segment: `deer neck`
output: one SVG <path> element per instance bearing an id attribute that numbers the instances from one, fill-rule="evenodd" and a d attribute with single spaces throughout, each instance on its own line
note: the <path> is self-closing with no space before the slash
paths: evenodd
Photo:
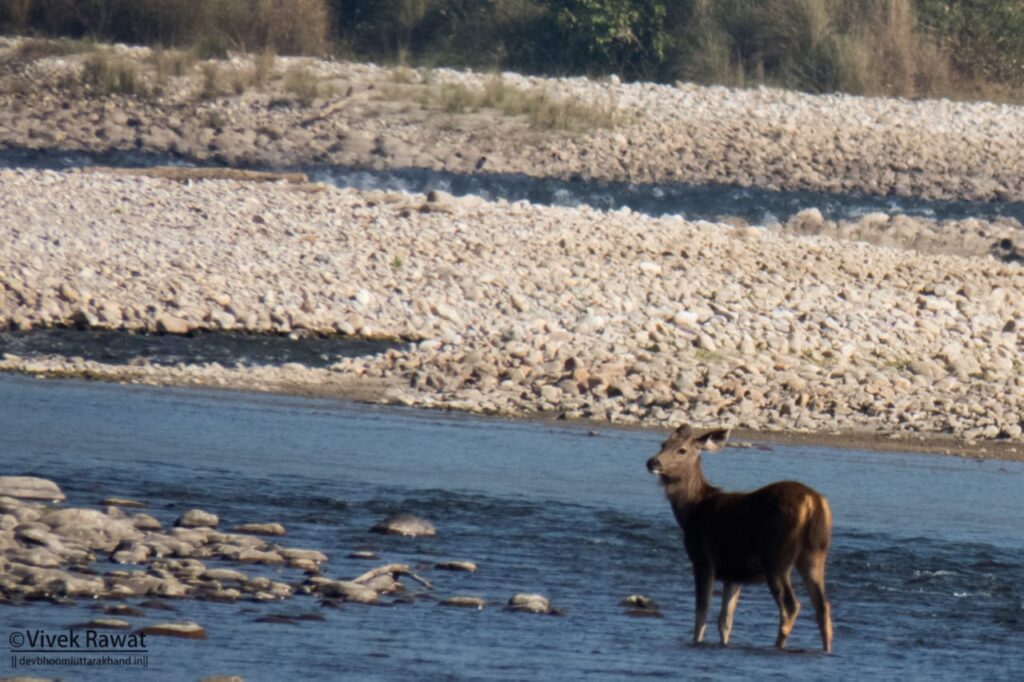
<path id="1" fill-rule="evenodd" d="M 681 525 L 688 518 L 691 512 L 698 504 L 714 494 L 721 492 L 718 488 L 712 486 L 705 480 L 699 467 L 697 467 L 684 476 L 664 482 L 665 493 L 672 507 L 674 514 Z"/>

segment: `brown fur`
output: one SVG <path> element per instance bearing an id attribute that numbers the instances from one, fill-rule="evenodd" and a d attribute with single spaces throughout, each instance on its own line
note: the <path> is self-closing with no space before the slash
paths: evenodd
<path id="1" fill-rule="evenodd" d="M 702 642 L 714 580 L 723 582 L 723 603 L 718 623 L 723 645 L 727 644 L 740 589 L 743 584 L 766 581 L 779 608 L 780 620 L 775 646 L 783 648 L 800 608 L 789 579 L 794 565 L 802 577 L 814 607 L 824 650 L 831 651 L 832 629 L 829 604 L 825 596 L 825 564 L 831 536 L 831 512 L 826 498 L 802 483 L 791 481 L 773 483 L 750 493 L 725 492 L 707 483 L 702 474 L 700 459 L 702 449 L 717 450 L 727 438 L 728 432 L 720 429 L 695 438 L 689 426 L 683 425 L 663 444 L 660 452 L 647 462 L 648 470 L 658 475 L 677 521 L 684 533 L 684 546 L 693 565 L 696 593 L 695 643 Z"/>

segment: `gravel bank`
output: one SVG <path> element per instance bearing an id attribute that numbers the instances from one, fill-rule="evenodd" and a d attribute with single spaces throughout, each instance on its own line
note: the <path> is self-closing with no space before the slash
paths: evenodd
<path id="1" fill-rule="evenodd" d="M 0 208 L 9 238 L 0 243 L 0 324 L 15 327 L 70 325 L 184 333 L 194 329 L 400 337 L 414 342 L 410 349 L 339 362 L 326 370 L 292 365 L 254 369 L 199 366 L 118 368 L 81 360 L 2 358 L 0 369 L 162 383 L 229 385 L 328 393 L 360 387 L 389 402 L 519 415 L 539 412 L 625 424 L 721 423 L 761 431 L 951 434 L 968 440 L 1021 442 L 1024 387 L 1021 365 L 1024 268 L 989 258 L 928 254 L 815 236 L 597 210 L 336 189 L 319 185 L 211 180 L 183 183 L 161 178 L 96 173 L 0 170 Z"/>
<path id="2" fill-rule="evenodd" d="M 279 58 L 260 86 L 253 85 L 255 64 L 247 58 L 190 66 L 184 76 L 156 76 L 149 48 L 114 48 L 117 58 L 137 63 L 139 86 L 160 92 L 146 97 L 96 96 L 81 87 L 82 55 L 26 61 L 17 54 L 20 39 L 0 39 L 0 147 L 94 150 L 128 149 L 171 153 L 229 164 L 288 166 L 317 163 L 376 167 L 421 167 L 459 172 L 510 172 L 568 178 L 654 182 L 724 183 L 751 186 L 955 199 L 1024 200 L 1024 109 L 1010 105 L 810 95 L 767 89 L 738 90 L 690 85 L 621 84 L 617 80 L 543 79 L 503 74 L 505 85 L 617 112 L 617 125 L 571 133 L 532 130 L 524 116 L 507 116 L 491 109 L 452 114 L 435 97 L 447 84 L 482 90 L 495 76 L 440 69 L 416 72 L 360 64 Z"/>

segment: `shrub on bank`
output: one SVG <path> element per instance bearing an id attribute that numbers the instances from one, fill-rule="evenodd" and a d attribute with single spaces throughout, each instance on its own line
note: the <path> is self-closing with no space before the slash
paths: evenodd
<path id="1" fill-rule="evenodd" d="M 256 51 L 267 49 L 288 54 L 325 54 L 330 44 L 331 17 L 326 0 L 0 0 L 0 30 L 74 37 L 92 37 L 119 42 L 198 47 L 205 56 L 221 55 L 229 49 Z"/>
<path id="2" fill-rule="evenodd" d="M 1015 0 L 629 0 L 280 0 L 0 0 L 0 31 L 187 47 L 202 56 L 223 55 L 228 49 L 289 54 L 337 54 L 378 61 L 513 70 L 550 75 L 616 73 L 628 79 L 686 80 L 739 85 L 766 84 L 817 92 L 844 91 L 858 94 L 975 96 L 990 95 L 1012 99 L 1024 80 L 1024 4 Z"/>

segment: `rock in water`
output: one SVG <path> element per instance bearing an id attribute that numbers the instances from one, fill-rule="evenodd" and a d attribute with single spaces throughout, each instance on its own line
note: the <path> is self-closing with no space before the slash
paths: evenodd
<path id="1" fill-rule="evenodd" d="M 474 562 L 468 561 L 445 561 L 435 565 L 435 568 L 442 570 L 460 572 L 466 572 L 473 573 L 477 571 L 478 567 Z"/>
<path id="2" fill-rule="evenodd" d="M 349 602 L 369 604 L 376 604 L 379 600 L 379 593 L 370 587 L 351 581 L 337 581 L 327 580 L 319 584 L 318 590 L 322 595 L 328 597 L 341 598 Z"/>
<path id="3" fill-rule="evenodd" d="M 48 526 L 64 540 L 74 540 L 92 549 L 112 551 L 124 540 L 135 541 L 139 540 L 144 536 L 130 521 L 123 519 L 115 519 L 97 510 L 78 508 L 68 508 L 50 511 L 41 517 L 40 521 Z"/>
<path id="4" fill-rule="evenodd" d="M 232 532 L 257 535 L 280 536 L 284 536 L 286 531 L 283 525 L 279 523 L 247 523 L 236 526 L 232 528 Z"/>
<path id="5" fill-rule="evenodd" d="M 198 509 L 194 509 L 186 512 L 175 522 L 175 526 L 187 528 L 206 527 L 214 528 L 218 526 L 219 522 L 217 515 Z"/>
<path id="6" fill-rule="evenodd" d="M 57 484 L 47 479 L 27 476 L 0 476 L 0 496 L 6 496 L 23 499 L 35 499 L 51 501 L 63 501 L 66 497 Z"/>
<path id="7" fill-rule="evenodd" d="M 422 518 L 409 514 L 399 514 L 383 520 L 371 528 L 371 532 L 415 537 L 436 535 L 436 530 L 432 523 Z"/>
<path id="8" fill-rule="evenodd" d="M 474 608 L 481 611 L 486 605 L 486 601 L 482 598 L 469 596 L 454 596 L 445 599 L 439 602 L 440 605 L 445 606 L 468 608 Z"/>
<path id="9" fill-rule="evenodd" d="M 553 613 L 550 603 L 547 597 L 534 593 L 519 593 L 510 598 L 506 608 L 509 610 L 540 614 L 548 614 Z"/>
<path id="10" fill-rule="evenodd" d="M 144 627 L 137 631 L 138 633 L 153 636 L 167 636 L 184 638 L 189 639 L 206 639 L 207 635 L 204 629 L 194 622 L 181 622 L 179 623 L 160 623 Z"/>

